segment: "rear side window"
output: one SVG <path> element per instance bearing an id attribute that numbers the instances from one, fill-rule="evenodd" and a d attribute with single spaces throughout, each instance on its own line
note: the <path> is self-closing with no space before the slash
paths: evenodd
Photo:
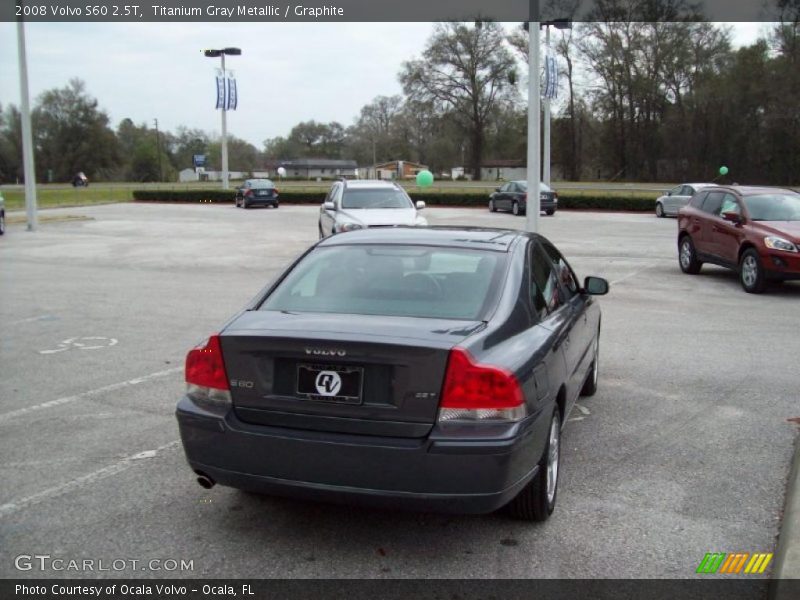
<path id="1" fill-rule="evenodd" d="M 705 199 L 708 194 L 707 192 L 701 192 L 696 193 L 691 199 L 689 205 L 695 208 L 700 209 Z"/>
<path id="2" fill-rule="evenodd" d="M 549 314 L 559 308 L 563 304 L 559 287 L 557 274 L 552 264 L 539 244 L 531 244 L 530 257 L 530 295 L 531 303 L 539 319 L 544 319 Z"/>
<path id="3" fill-rule="evenodd" d="M 493 307 L 499 294 L 507 260 L 507 253 L 480 250 L 411 246 L 375 246 L 359 245 L 317 248 L 305 257 L 261 305 L 260 310 L 399 316 L 478 320 Z"/>
<path id="4" fill-rule="evenodd" d="M 730 212 L 741 213 L 741 208 L 735 198 L 732 194 L 725 194 L 721 205 L 718 214 L 722 215 L 723 213 Z"/>
<path id="5" fill-rule="evenodd" d="M 711 214 L 718 214 L 723 200 L 724 192 L 709 192 L 702 205 L 702 211 Z"/>

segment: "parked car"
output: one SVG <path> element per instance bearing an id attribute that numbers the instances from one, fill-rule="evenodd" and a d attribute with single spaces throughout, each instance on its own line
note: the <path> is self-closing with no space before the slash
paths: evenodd
<path id="1" fill-rule="evenodd" d="M 320 239 L 338 233 L 360 229 L 403 225 L 416 226 L 426 226 L 428 221 L 418 213 L 425 208 L 425 203 L 421 201 L 414 203 L 403 188 L 398 183 L 376 180 L 343 180 L 334 182 L 321 207 L 318 225 Z"/>
<path id="2" fill-rule="evenodd" d="M 268 206 L 279 207 L 279 196 L 278 191 L 272 181 L 268 179 L 249 179 L 244 181 L 242 185 L 236 189 L 235 196 L 235 206 L 247 209 L 253 206 L 261 205 Z"/>
<path id="3" fill-rule="evenodd" d="M 329 237 L 315 244 L 258 297 L 216 333 L 187 354 L 185 370 L 187 389 L 176 409 L 185 456 L 203 488 L 221 485 L 290 497 L 459 513 L 487 513 L 505 506 L 518 518 L 543 521 L 555 508 L 560 461 L 561 430 L 579 395 L 594 395 L 598 385 L 600 309 L 592 295 L 608 293 L 608 283 L 603 279 L 587 276 L 582 286 L 562 254 L 544 236 L 502 229 L 401 227 L 379 231 L 368 229 Z"/>
<path id="4" fill-rule="evenodd" d="M 680 209 L 688 204 L 691 197 L 697 192 L 715 184 L 705 183 L 692 183 L 688 184 L 681 184 L 670 190 L 665 194 L 656 199 L 655 210 L 656 216 L 662 218 L 668 216 L 677 216 Z"/>
<path id="5" fill-rule="evenodd" d="M 738 186 L 709 187 L 693 196 L 689 205 L 679 212 L 678 250 L 680 267 L 685 273 L 698 274 L 704 262 L 712 263 L 737 270 L 744 290 L 751 293 L 763 293 L 769 281 L 800 279 L 800 194 L 784 189 Z"/>
<path id="6" fill-rule="evenodd" d="M 493 212 L 500 210 L 509 210 L 515 215 L 526 215 L 527 199 L 527 181 L 511 181 L 498 188 L 489 197 L 489 210 Z M 554 215 L 558 206 L 558 196 L 557 192 L 545 184 L 540 182 L 540 209 L 550 216 Z"/>
<path id="7" fill-rule="evenodd" d="M 89 187 L 89 180 L 87 176 L 82 172 L 78 172 L 73 178 L 71 184 L 72 182 L 73 187 Z"/>
<path id="8" fill-rule="evenodd" d="M 0 235 L 3 235 L 5 232 L 5 207 L 4 198 L 1 191 L 0 194 Z"/>

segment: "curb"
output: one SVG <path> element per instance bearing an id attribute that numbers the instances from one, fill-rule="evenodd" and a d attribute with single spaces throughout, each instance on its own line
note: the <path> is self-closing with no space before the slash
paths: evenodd
<path id="1" fill-rule="evenodd" d="M 786 499 L 783 520 L 778 540 L 775 567 L 772 575 L 773 579 L 769 595 L 770 600 L 788 600 L 796 597 L 798 587 L 797 583 L 800 579 L 800 435 L 795 440 L 795 449 L 793 463 L 787 483 Z"/>

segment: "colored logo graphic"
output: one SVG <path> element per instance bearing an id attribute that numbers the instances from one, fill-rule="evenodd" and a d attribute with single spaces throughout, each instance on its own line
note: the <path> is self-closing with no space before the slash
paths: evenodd
<path id="1" fill-rule="evenodd" d="M 703 559 L 697 568 L 696 573 L 709 574 L 763 574 L 774 555 L 770 553 L 706 553 Z"/>

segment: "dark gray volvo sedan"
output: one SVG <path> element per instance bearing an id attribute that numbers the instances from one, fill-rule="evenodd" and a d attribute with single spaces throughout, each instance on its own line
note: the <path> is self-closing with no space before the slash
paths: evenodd
<path id="1" fill-rule="evenodd" d="M 186 361 L 187 392 L 176 408 L 186 459 L 206 489 L 218 484 L 274 495 L 380 506 L 465 513 L 487 513 L 505 506 L 519 519 L 546 520 L 555 507 L 559 468 L 561 428 L 579 394 L 592 395 L 597 387 L 601 310 L 592 295 L 608 293 L 607 281 L 589 276 L 581 286 L 565 258 L 543 237 L 518 231 L 464 228 L 393 228 L 350 232 L 325 239 L 312 247 L 216 334 L 188 353 Z"/>

